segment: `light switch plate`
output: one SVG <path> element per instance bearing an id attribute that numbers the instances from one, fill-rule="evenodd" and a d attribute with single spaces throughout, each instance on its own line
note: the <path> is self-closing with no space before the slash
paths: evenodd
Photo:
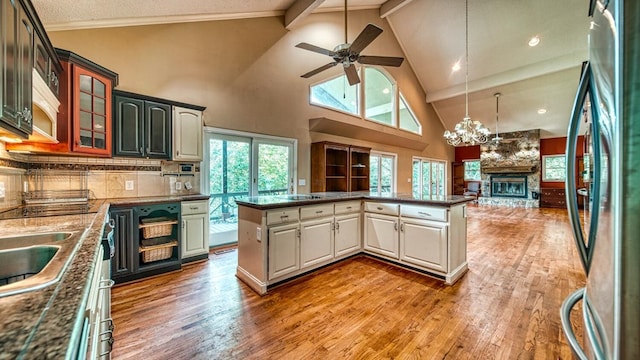
<path id="1" fill-rule="evenodd" d="M 182 190 L 182 184 L 183 186 L 182 182 L 176 181 L 175 186 L 176 186 L 176 190 Z"/>
<path id="2" fill-rule="evenodd" d="M 5 197 L 5 186 L 4 182 L 0 182 L 0 200 L 4 199 Z"/>
<path id="3" fill-rule="evenodd" d="M 130 191 L 134 190 L 134 181 L 132 180 L 126 180 L 125 183 L 125 190 Z"/>
<path id="4" fill-rule="evenodd" d="M 256 237 L 257 241 L 261 242 L 261 229 L 262 228 L 258 227 L 256 229 Z"/>
<path id="5" fill-rule="evenodd" d="M 298 181 L 298 185 L 301 186 L 306 186 L 306 179 L 299 179 Z"/>

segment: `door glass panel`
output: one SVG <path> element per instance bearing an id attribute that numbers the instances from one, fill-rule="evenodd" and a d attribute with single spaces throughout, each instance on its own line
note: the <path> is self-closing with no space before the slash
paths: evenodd
<path id="1" fill-rule="evenodd" d="M 290 179 L 289 168 L 289 145 L 283 145 L 269 144 L 259 143 L 258 148 L 258 195 L 275 194 L 287 194 L 289 191 L 289 183 Z"/>
<path id="2" fill-rule="evenodd" d="M 210 215 L 212 224 L 231 223 L 237 222 L 237 206 L 235 202 L 235 198 L 249 195 L 250 183 L 250 143 L 248 139 L 244 140 L 235 140 L 223 138 L 212 138 L 209 142 L 209 186 L 211 207 Z"/>
<path id="3" fill-rule="evenodd" d="M 102 115 L 104 115 L 106 107 L 105 106 L 105 99 L 97 97 L 93 97 L 93 109 L 94 113 Z"/>
<path id="4" fill-rule="evenodd" d="M 423 197 L 427 197 L 431 195 L 431 162 L 429 161 L 422 161 L 422 195 Z"/>
<path id="5" fill-rule="evenodd" d="M 393 170 L 393 158 L 387 157 L 382 157 L 381 160 L 380 176 L 381 188 L 381 193 L 385 194 L 389 194 L 392 192 Z"/>
<path id="6" fill-rule="evenodd" d="M 80 95 L 80 110 L 82 111 L 86 111 L 91 112 L 92 110 L 92 96 L 89 94 L 81 92 Z"/>
<path id="7" fill-rule="evenodd" d="M 93 120 L 93 129 L 97 131 L 103 132 L 106 131 L 105 126 L 105 118 L 104 116 L 96 115 L 94 113 Z"/>
<path id="8" fill-rule="evenodd" d="M 82 92 L 91 93 L 92 91 L 91 86 L 92 82 L 92 78 L 90 76 L 84 75 L 80 75 L 79 77 L 80 91 Z"/>
<path id="9" fill-rule="evenodd" d="M 105 134 L 103 133 L 94 133 L 94 137 L 95 141 L 94 147 L 100 149 L 105 149 L 106 147 Z"/>
<path id="10" fill-rule="evenodd" d="M 106 85 L 99 80 L 94 78 L 93 81 L 93 93 L 98 96 L 104 98 L 105 96 L 105 91 Z"/>
<path id="11" fill-rule="evenodd" d="M 93 144 L 92 139 L 92 132 L 88 130 L 81 130 L 80 133 L 80 145 L 83 146 L 88 147 L 92 147 Z"/>
<path id="12" fill-rule="evenodd" d="M 80 128 L 83 129 L 92 129 L 92 118 L 90 113 L 81 110 L 80 115 Z"/>
<path id="13" fill-rule="evenodd" d="M 380 156 L 375 155 L 371 155 L 370 158 L 370 192 L 378 192 L 379 187 L 380 183 L 379 179 L 380 169 L 380 160 L 381 160 Z"/>

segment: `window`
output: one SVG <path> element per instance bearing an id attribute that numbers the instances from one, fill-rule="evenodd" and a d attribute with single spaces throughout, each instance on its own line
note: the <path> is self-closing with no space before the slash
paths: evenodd
<path id="1" fill-rule="evenodd" d="M 542 157 L 543 175 L 543 181 L 552 182 L 564 182 L 566 175 L 566 157 L 563 153 L 562 155 L 547 155 Z"/>
<path id="2" fill-rule="evenodd" d="M 412 188 L 413 196 L 419 198 L 428 198 L 445 195 L 446 173 L 445 174 L 446 162 L 444 161 L 415 157 L 413 158 L 412 179 Z"/>
<path id="3" fill-rule="evenodd" d="M 422 130 L 421 125 L 417 120 L 411 109 L 409 108 L 403 95 L 400 92 L 399 97 L 400 101 L 399 106 L 399 125 L 401 129 L 409 131 L 418 134 L 422 134 Z"/>
<path id="4" fill-rule="evenodd" d="M 390 194 L 395 192 L 396 184 L 395 174 L 396 172 L 396 154 L 371 152 L 370 159 L 370 192 L 380 195 L 381 194 Z"/>
<path id="5" fill-rule="evenodd" d="M 374 68 L 366 67 L 365 72 L 365 118 L 391 126 L 395 126 L 395 120 L 393 115 L 395 91 L 393 91 L 394 86 L 388 78 L 380 71 Z"/>
<path id="6" fill-rule="evenodd" d="M 310 103 L 316 105 L 326 107 L 355 115 L 359 115 L 358 86 L 351 86 L 350 87 L 345 75 L 342 75 L 327 81 L 311 86 L 310 93 Z"/>
<path id="7" fill-rule="evenodd" d="M 346 113 L 389 126 L 421 135 L 422 128 L 420 123 L 404 97 L 399 91 L 393 78 L 380 69 L 368 66 L 363 66 L 360 72 L 362 80 L 359 85 L 349 86 L 345 75 L 338 76 L 314 85 L 310 86 L 310 104 L 319 106 Z M 359 95 L 364 92 L 363 97 Z"/>
<path id="8" fill-rule="evenodd" d="M 480 160 L 466 160 L 463 162 L 464 166 L 464 181 L 481 181 Z"/>

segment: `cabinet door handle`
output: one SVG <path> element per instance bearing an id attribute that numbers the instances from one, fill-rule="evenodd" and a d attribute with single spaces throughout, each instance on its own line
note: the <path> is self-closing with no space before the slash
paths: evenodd
<path id="1" fill-rule="evenodd" d="M 339 222 L 336 222 L 335 225 L 335 229 L 339 231 Z"/>
<path id="2" fill-rule="evenodd" d="M 348 210 L 352 209 L 352 206 L 349 206 L 345 208 Z"/>
<path id="3" fill-rule="evenodd" d="M 191 210 L 198 210 L 198 207 L 190 207 Z"/>
<path id="4" fill-rule="evenodd" d="M 394 230 L 396 230 L 397 232 L 398 228 L 398 223 L 396 222 L 394 222 Z"/>
<path id="5" fill-rule="evenodd" d="M 144 155 L 144 151 L 143 147 L 140 147 L 139 151 L 141 155 Z"/>
<path id="6" fill-rule="evenodd" d="M 183 220 L 182 223 L 182 229 L 186 228 L 185 227 L 185 220 Z"/>
<path id="7" fill-rule="evenodd" d="M 430 213 L 419 211 L 418 214 L 426 216 L 432 216 Z"/>
<path id="8" fill-rule="evenodd" d="M 400 231 L 403 232 L 405 231 L 405 226 L 403 222 L 400 227 Z"/>
<path id="9" fill-rule="evenodd" d="M 377 210 L 383 210 L 384 208 L 379 206 L 378 205 Z"/>
<path id="10" fill-rule="evenodd" d="M 314 213 L 318 214 L 322 214 L 324 212 L 321 210 L 319 210 Z"/>
<path id="11" fill-rule="evenodd" d="M 104 279 L 106 280 L 101 280 L 100 284 L 99 289 L 107 289 L 112 287 L 115 283 L 113 280 L 109 279 Z"/>
<path id="12" fill-rule="evenodd" d="M 289 217 L 288 215 L 282 215 L 280 216 L 281 220 L 282 221 L 287 221 Z"/>

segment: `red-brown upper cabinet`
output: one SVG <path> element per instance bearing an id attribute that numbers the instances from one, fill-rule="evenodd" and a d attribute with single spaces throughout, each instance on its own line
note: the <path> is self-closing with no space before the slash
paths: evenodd
<path id="1" fill-rule="evenodd" d="M 58 115 L 58 140 L 62 143 L 66 143 L 70 152 L 74 153 L 105 157 L 110 157 L 112 153 L 112 90 L 117 84 L 118 78 L 117 74 L 72 52 L 60 49 L 56 49 L 64 70 L 60 82 L 60 98 L 61 104 Z"/>

